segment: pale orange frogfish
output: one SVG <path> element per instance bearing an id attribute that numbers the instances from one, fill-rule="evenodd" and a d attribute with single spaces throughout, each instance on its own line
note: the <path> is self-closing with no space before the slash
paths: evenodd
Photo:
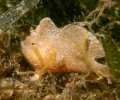
<path id="1" fill-rule="evenodd" d="M 21 40 L 21 49 L 23 54 L 30 64 L 32 64 L 33 68 L 34 68 L 35 72 L 34 78 L 38 79 L 40 75 L 45 73 L 48 72 L 59 72 L 57 73 L 65 72 L 63 73 L 72 72 L 76 72 L 85 74 L 86 73 L 95 72 L 96 74 L 107 78 L 109 82 L 112 76 L 110 71 L 107 65 L 99 63 L 94 59 L 99 58 L 105 56 L 104 50 L 102 45 L 98 39 L 90 32 L 84 28 L 74 24 L 69 24 L 65 26 L 62 28 L 58 28 L 53 22 L 50 18 L 46 17 L 47 18 L 42 19 L 39 24 L 34 31 L 34 29 L 33 28 L 30 32 L 30 35 L 26 37 L 22 42 Z"/>

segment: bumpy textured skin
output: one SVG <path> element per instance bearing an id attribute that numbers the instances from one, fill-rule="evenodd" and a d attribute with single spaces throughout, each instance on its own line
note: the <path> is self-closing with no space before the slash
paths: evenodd
<path id="1" fill-rule="evenodd" d="M 21 49 L 23 53 L 23 54 L 26 58 L 33 66 L 35 70 L 35 77 L 36 75 L 38 76 L 46 72 L 72 72 L 87 73 L 92 71 L 104 77 L 108 77 L 107 78 L 109 81 L 111 77 L 111 74 L 108 67 L 105 65 L 101 64 L 94 60 L 97 58 L 105 56 L 104 51 L 102 45 L 98 39 L 90 32 L 88 31 L 84 28 L 77 25 L 71 24 L 64 26 L 66 27 L 61 28 L 57 28 L 50 18 L 45 18 L 41 20 L 39 25 L 37 26 L 35 30 L 31 30 L 31 34 L 30 35 L 26 37 L 24 41 L 21 41 Z"/>

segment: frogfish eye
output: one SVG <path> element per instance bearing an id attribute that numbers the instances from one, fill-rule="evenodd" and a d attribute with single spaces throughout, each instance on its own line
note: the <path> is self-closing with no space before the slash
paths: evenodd
<path id="1" fill-rule="evenodd" d="M 31 44 L 34 45 L 34 43 Z"/>

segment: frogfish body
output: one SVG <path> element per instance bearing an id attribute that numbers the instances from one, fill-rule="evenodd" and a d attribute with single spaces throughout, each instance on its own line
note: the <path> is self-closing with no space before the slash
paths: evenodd
<path id="1" fill-rule="evenodd" d="M 21 41 L 21 49 L 23 54 L 30 64 L 32 64 L 35 70 L 35 77 L 36 75 L 38 76 L 44 73 L 49 72 L 74 72 L 82 73 L 84 74 L 90 72 L 94 72 L 102 76 L 107 78 L 109 81 L 112 76 L 108 67 L 109 66 L 100 63 L 95 60 L 97 58 L 104 57 L 105 55 L 102 45 L 98 39 L 90 32 L 84 28 L 77 25 L 71 24 L 69 24 L 65 26 L 62 28 L 57 28 L 57 27 L 53 22 L 51 19 L 46 17 L 40 21 L 40 23 L 36 28 L 35 30 L 31 29 L 31 34 L 24 39 L 26 40 Z"/>

